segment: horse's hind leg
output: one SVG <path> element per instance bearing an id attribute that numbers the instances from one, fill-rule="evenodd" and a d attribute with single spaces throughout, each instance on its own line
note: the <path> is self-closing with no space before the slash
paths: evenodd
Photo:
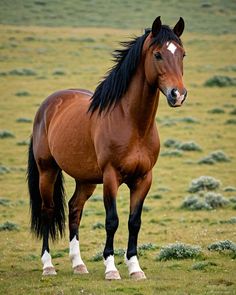
<path id="1" fill-rule="evenodd" d="M 90 184 L 82 184 L 76 181 L 76 186 L 75 191 L 72 197 L 69 202 L 69 217 L 70 247 L 70 251 L 69 255 L 72 263 L 72 267 L 74 271 L 74 274 L 80 274 L 89 273 L 82 259 L 80 254 L 79 235 L 79 227 L 82 215 L 83 208 L 85 203 L 92 194 L 96 187 L 96 185 Z"/>
<path id="2" fill-rule="evenodd" d="M 43 275 L 55 275 L 56 273 L 55 269 L 52 263 L 49 248 L 49 235 L 51 234 L 53 239 L 56 232 L 53 232 L 52 227 L 54 220 L 54 203 L 53 199 L 54 189 L 54 185 L 56 181 L 59 170 L 51 167 L 50 169 L 39 169 L 39 186 L 40 192 L 42 199 L 41 216 L 42 222 L 42 232 L 43 240 L 42 251 L 42 255 L 41 259 L 43 264 Z"/>

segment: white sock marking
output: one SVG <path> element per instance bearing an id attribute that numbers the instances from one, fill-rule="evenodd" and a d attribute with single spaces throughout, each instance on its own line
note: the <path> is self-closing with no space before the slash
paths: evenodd
<path id="1" fill-rule="evenodd" d="M 167 45 L 167 49 L 173 54 L 174 54 L 177 48 L 173 43 L 171 43 L 167 42 L 166 45 Z"/>
<path id="2" fill-rule="evenodd" d="M 105 274 L 111 271 L 118 271 L 115 265 L 114 258 L 114 257 L 115 256 L 111 255 L 106 258 L 108 259 L 104 259 L 104 264 L 106 268 L 105 270 Z"/>
<path id="3" fill-rule="evenodd" d="M 133 273 L 138 272 L 142 272 L 142 269 L 140 267 L 137 256 L 133 256 L 129 259 L 128 260 L 125 254 L 125 262 L 128 267 L 129 275 L 131 275 Z"/>
<path id="4" fill-rule="evenodd" d="M 50 267 L 54 267 L 51 260 L 51 256 L 47 250 L 45 250 L 43 256 L 42 255 L 41 260 L 43 264 L 43 270 L 46 268 Z"/>
<path id="5" fill-rule="evenodd" d="M 84 263 L 82 259 L 81 260 L 80 249 L 79 242 L 76 238 L 76 236 L 74 236 L 74 237 L 71 241 L 69 247 L 70 248 L 69 252 L 69 256 L 71 260 L 73 268 L 79 265 L 84 265 Z"/>

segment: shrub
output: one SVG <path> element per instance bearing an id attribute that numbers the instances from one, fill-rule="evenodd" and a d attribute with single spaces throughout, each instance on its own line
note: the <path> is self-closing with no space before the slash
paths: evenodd
<path id="1" fill-rule="evenodd" d="M 10 75 L 19 76 L 33 76 L 37 75 L 36 71 L 35 71 L 31 69 L 25 68 L 21 68 L 23 69 L 15 69 L 10 71 L 9 73 Z"/>
<path id="2" fill-rule="evenodd" d="M 179 144 L 178 149 L 186 151 L 201 151 L 201 147 L 199 145 L 192 141 L 188 141 L 190 142 L 184 142 Z"/>
<path id="3" fill-rule="evenodd" d="M 19 229 L 18 225 L 14 224 L 16 223 L 8 222 L 8 221 L 2 224 L 0 224 L 0 231 L 18 231 Z"/>
<path id="4" fill-rule="evenodd" d="M 23 141 L 19 141 L 18 140 L 17 145 L 21 146 L 25 146 L 29 145 L 30 141 L 28 140 L 21 140 Z"/>
<path id="5" fill-rule="evenodd" d="M 191 117 L 184 117 L 177 120 L 180 122 L 188 123 L 195 124 L 200 122 L 196 119 Z"/>
<path id="6" fill-rule="evenodd" d="M 93 197 L 92 195 L 91 201 L 96 202 L 98 202 L 103 201 L 103 197 L 99 195 L 94 195 Z"/>
<path id="7" fill-rule="evenodd" d="M 221 87 L 236 86 L 236 78 L 232 78 L 227 76 L 213 76 L 213 77 L 207 80 L 204 84 L 204 86 L 211 87 Z"/>
<path id="8" fill-rule="evenodd" d="M 57 76 L 61 76 L 66 75 L 66 72 L 64 70 L 56 69 L 58 70 L 54 70 L 52 74 Z"/>
<path id="9" fill-rule="evenodd" d="M 18 118 L 17 117 L 16 122 L 21 123 L 32 123 L 32 119 L 28 118 L 26 118 L 20 117 L 22 118 Z"/>
<path id="10" fill-rule="evenodd" d="M 236 217 L 233 217 L 228 220 L 221 220 L 220 223 L 223 224 L 236 224 Z"/>
<path id="11" fill-rule="evenodd" d="M 236 115 L 236 108 L 235 108 L 228 114 L 232 115 Z"/>
<path id="12" fill-rule="evenodd" d="M 186 197 L 181 206 L 183 208 L 185 208 L 191 210 L 210 210 L 215 209 L 220 207 L 224 207 L 229 204 L 229 201 L 221 195 L 213 192 L 208 192 L 202 195 L 193 195 Z"/>
<path id="13" fill-rule="evenodd" d="M 97 229 L 101 229 L 105 228 L 104 224 L 100 222 L 96 222 L 98 223 L 93 224 L 92 228 L 93 230 Z"/>
<path id="14" fill-rule="evenodd" d="M 14 138 L 15 137 L 13 133 L 7 130 L 0 130 L 0 139 L 10 138 Z"/>
<path id="15" fill-rule="evenodd" d="M 229 240 L 220 240 L 222 241 L 218 241 L 213 243 L 208 246 L 208 250 L 211 251 L 217 251 L 221 252 L 227 250 L 228 250 L 232 251 L 236 253 L 236 243 L 233 242 Z"/>
<path id="16" fill-rule="evenodd" d="M 217 266 L 217 264 L 212 262 L 205 261 L 202 261 L 198 262 L 192 265 L 192 269 L 195 270 L 205 270 L 207 267 L 212 266 Z"/>
<path id="17" fill-rule="evenodd" d="M 223 189 L 225 192 L 232 192 L 236 191 L 236 188 L 232 186 L 228 186 Z"/>
<path id="18" fill-rule="evenodd" d="M 163 145 L 168 148 L 176 148 L 180 145 L 180 141 L 179 141 L 172 139 L 167 139 L 164 143 Z"/>
<path id="19" fill-rule="evenodd" d="M 154 194 L 150 194 L 149 197 L 149 198 L 154 199 L 162 199 L 162 195 L 161 195 L 157 193 L 152 193 Z"/>
<path id="20" fill-rule="evenodd" d="M 198 191 L 207 190 L 214 190 L 219 188 L 220 186 L 220 181 L 214 178 L 215 177 L 207 176 L 200 176 L 199 178 L 195 179 L 193 179 L 189 187 L 188 191 L 191 193 L 200 192 Z"/>
<path id="21" fill-rule="evenodd" d="M 182 157 L 183 154 L 182 151 L 180 151 L 176 149 L 173 150 L 165 151 L 160 154 L 160 156 L 164 156 L 175 157 Z"/>
<path id="22" fill-rule="evenodd" d="M 101 251 L 99 252 L 97 252 L 93 257 L 92 255 L 91 261 L 96 262 L 104 260 L 103 259 L 103 252 Z"/>
<path id="23" fill-rule="evenodd" d="M 177 140 L 172 139 L 168 139 L 164 142 L 164 146 L 168 148 L 174 148 L 178 150 L 189 151 L 201 151 L 201 149 L 199 145 L 192 141 L 186 142 L 181 142 Z"/>
<path id="24" fill-rule="evenodd" d="M 157 260 L 166 261 L 166 260 L 177 259 L 181 259 L 196 258 L 200 256 L 201 252 L 201 248 L 198 246 L 194 246 L 177 242 L 177 243 L 167 245 L 167 246 L 161 248 L 159 255 L 157 256 Z"/>
<path id="25" fill-rule="evenodd" d="M 230 160 L 228 156 L 222 151 L 215 151 L 211 153 L 207 156 L 203 158 L 198 161 L 199 164 L 208 164 L 212 165 L 218 162 L 229 162 Z"/>
<path id="26" fill-rule="evenodd" d="M 228 119 L 225 123 L 225 124 L 232 125 L 236 124 L 236 119 Z"/>
<path id="27" fill-rule="evenodd" d="M 27 91 L 20 91 L 14 94 L 17 96 L 20 97 L 30 96 L 30 93 Z"/>
<path id="28" fill-rule="evenodd" d="M 214 108 L 210 110 L 209 109 L 208 113 L 215 114 L 220 114 L 225 113 L 224 109 L 220 108 Z"/>
<path id="29" fill-rule="evenodd" d="M 12 203 L 11 202 L 9 199 L 1 198 L 0 198 L 0 205 L 4 206 L 8 206 Z"/>
<path id="30" fill-rule="evenodd" d="M 3 174 L 10 173 L 10 169 L 8 167 L 1 165 L 0 166 L 0 175 Z"/>

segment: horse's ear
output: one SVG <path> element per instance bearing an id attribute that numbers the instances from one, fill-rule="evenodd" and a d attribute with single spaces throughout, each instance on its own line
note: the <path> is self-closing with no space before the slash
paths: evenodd
<path id="1" fill-rule="evenodd" d="M 184 30 L 185 25 L 184 20 L 181 16 L 179 20 L 173 29 L 173 32 L 179 37 L 181 36 Z"/>
<path id="2" fill-rule="evenodd" d="M 152 37 L 153 37 L 155 38 L 158 34 L 160 31 L 162 24 L 160 18 L 162 17 L 158 16 L 154 21 L 152 25 Z"/>

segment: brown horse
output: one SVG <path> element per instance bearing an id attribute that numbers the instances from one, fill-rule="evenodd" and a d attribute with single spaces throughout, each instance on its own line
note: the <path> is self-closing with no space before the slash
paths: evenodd
<path id="1" fill-rule="evenodd" d="M 57 92 L 48 97 L 41 105 L 36 115 L 33 128 L 33 132 L 29 149 L 28 172 L 28 182 L 31 204 L 31 229 L 38 237 L 43 238 L 42 255 L 43 275 L 52 275 L 56 274 L 49 252 L 49 236 L 54 239 L 63 234 L 65 222 L 62 170 L 75 179 L 76 189 L 69 203 L 70 256 L 74 273 L 78 274 L 87 273 L 87 269 L 80 255 L 79 240 L 79 228 L 83 208 L 85 203 L 93 193 L 97 183 L 103 183 L 104 197 L 104 204 L 106 212 L 106 242 L 103 254 L 105 267 L 105 279 L 121 279 L 114 262 L 113 239 L 119 223 L 116 206 L 116 197 L 119 186 L 124 183 L 130 188 L 130 212 L 128 224 L 129 234 L 127 251 L 125 255 L 125 260 L 130 276 L 135 279 L 144 279 L 146 274 L 141 270 L 137 257 L 137 241 L 141 223 L 141 215 L 143 203 L 151 185 L 152 179 L 152 169 L 157 159 L 160 145 L 155 120 L 160 91 L 165 95 L 170 106 L 174 107 L 182 105 L 187 93 L 182 80 L 184 51 L 180 37 L 184 29 L 184 22 L 181 17 L 173 29 L 161 24 L 160 16 L 153 21 L 152 29 L 147 29 L 143 35 L 129 42 L 124 43 L 124 49 L 115 51 L 114 55 L 116 63 L 96 89 L 94 94 L 86 90 L 66 90 Z"/>

